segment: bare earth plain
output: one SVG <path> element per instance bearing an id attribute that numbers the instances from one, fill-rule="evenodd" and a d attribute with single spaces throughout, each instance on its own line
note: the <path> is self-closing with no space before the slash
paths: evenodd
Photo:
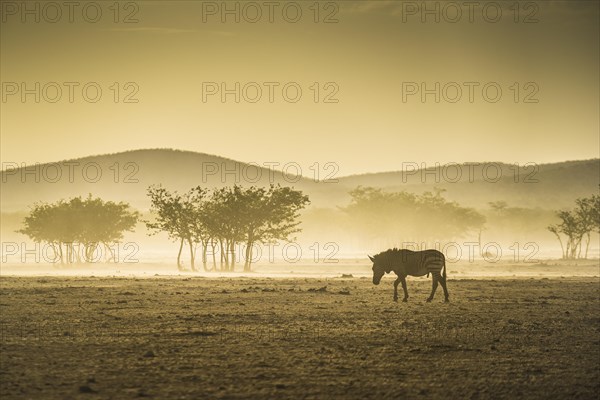
<path id="1" fill-rule="evenodd" d="M 451 302 L 444 305 L 441 289 L 432 303 L 424 302 L 431 288 L 429 279 L 408 279 L 409 303 L 392 302 L 392 281 L 389 277 L 375 287 L 368 278 L 256 278 L 161 277 L 2 277 L 0 292 L 0 398 L 5 399 L 116 399 L 139 398 L 174 399 L 218 398 L 388 399 L 481 399 L 490 398 L 513 399 L 598 399 L 600 391 L 600 287 L 598 277 L 550 278 L 448 279 Z"/>

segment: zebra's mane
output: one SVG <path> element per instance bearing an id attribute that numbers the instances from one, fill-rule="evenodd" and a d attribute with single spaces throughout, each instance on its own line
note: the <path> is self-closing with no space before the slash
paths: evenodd
<path id="1" fill-rule="evenodd" d="M 391 261 L 396 259 L 401 256 L 401 252 L 402 250 L 397 248 L 393 248 L 379 253 L 372 257 L 374 258 L 376 262 L 387 263 Z M 405 251 L 411 251 L 409 250 L 404 250 Z"/>

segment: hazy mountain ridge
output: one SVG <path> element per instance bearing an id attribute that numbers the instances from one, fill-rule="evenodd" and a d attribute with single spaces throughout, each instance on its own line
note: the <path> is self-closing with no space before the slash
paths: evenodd
<path id="1" fill-rule="evenodd" d="M 160 184 L 171 190 L 186 191 L 192 187 L 200 185 L 210 188 L 236 184 L 247 186 L 256 185 L 265 186 L 271 183 L 294 187 L 305 191 L 310 194 L 313 201 L 326 202 L 334 192 L 344 197 L 347 190 L 336 185 L 316 182 L 309 178 L 284 174 L 281 169 L 270 169 L 209 154 L 167 149 L 152 149 L 148 150 L 135 150 L 112 154 L 92 156 L 52 163 L 43 163 L 1 172 L 2 188 L 2 212 L 11 212 L 23 210 L 35 202 L 42 201 L 46 202 L 91 193 L 106 199 L 130 202 L 135 208 L 146 209 L 150 206 L 145 193 L 149 185 Z M 57 179 L 59 168 L 62 175 Z M 96 175 L 98 170 L 102 176 Z"/>
<path id="2" fill-rule="evenodd" d="M 402 172 L 377 174 L 361 175 L 339 179 L 341 183 L 352 188 L 358 185 L 383 187 L 389 190 L 406 190 L 410 192 L 421 193 L 427 190 L 431 191 L 435 188 L 446 189 L 445 197 L 465 205 L 478 208 L 485 208 L 490 201 L 506 201 L 510 206 L 535 208 L 539 207 L 549 209 L 570 208 L 575 198 L 588 196 L 593 193 L 597 193 L 600 182 L 600 159 L 563 162 L 554 164 L 540 164 L 535 172 L 531 169 L 521 171 L 517 174 L 513 166 L 509 164 L 495 163 L 502 166 L 502 176 L 496 180 L 493 174 L 484 178 L 474 169 L 474 177 L 480 177 L 471 181 L 467 178 L 457 182 L 441 179 L 437 183 L 433 174 L 425 175 L 421 184 L 419 172 L 404 179 Z"/>
<path id="3" fill-rule="evenodd" d="M 426 167 L 414 170 L 415 163 L 403 163 L 404 170 L 390 171 L 375 173 L 353 174 L 339 178 L 345 183 L 352 186 L 363 185 L 377 186 L 378 183 L 383 182 L 385 186 L 393 186 L 390 182 L 395 182 L 399 184 L 433 183 L 436 178 L 436 170 L 441 182 L 445 180 L 455 182 L 487 181 L 491 182 L 496 180 L 495 172 L 498 166 L 500 170 L 500 180 L 512 180 L 517 179 L 521 182 L 525 180 L 539 180 L 539 175 L 554 171 L 562 171 L 571 172 L 573 168 L 584 168 L 595 167 L 600 178 L 600 159 L 590 159 L 586 160 L 576 160 L 553 163 L 537 164 L 533 163 L 520 165 L 495 161 L 483 162 L 472 162 L 432 165 L 422 164 Z M 460 179 L 457 179 L 457 169 L 460 169 Z"/>
<path id="4" fill-rule="evenodd" d="M 287 176 L 278 168 L 270 169 L 210 154 L 168 149 L 147 149 L 92 156 L 29 167 L 29 171 L 18 168 L 13 171 L 2 170 L 1 212 L 21 211 L 37 201 L 52 201 L 90 193 L 107 199 L 130 202 L 134 207 L 144 210 L 150 206 L 145 191 L 150 184 L 161 184 L 172 190 L 184 191 L 194 186 L 219 187 L 236 183 L 247 186 L 277 183 L 303 190 L 310 196 L 314 207 L 333 207 L 345 205 L 349 199 L 348 192 L 358 185 L 380 187 L 389 190 L 405 190 L 418 193 L 436 188 L 446 189 L 445 196 L 462 204 L 480 208 L 487 207 L 487 202 L 505 200 L 510 206 L 556 208 L 570 207 L 575 198 L 596 193 L 600 182 L 600 159 L 570 161 L 537 165 L 536 171 L 532 167 L 516 169 L 512 163 L 466 163 L 449 166 L 442 165 L 438 168 L 436 181 L 435 167 L 425 170 L 406 171 L 416 165 L 404 164 L 405 171 L 397 171 L 354 175 L 337 178 L 337 183 L 315 182 L 312 178 Z M 56 180 L 56 171 L 60 167 L 62 176 Z M 39 183 L 32 168 L 37 169 Z M 458 169 L 463 175 L 457 180 Z M 99 169 L 102 176 L 96 176 Z"/>

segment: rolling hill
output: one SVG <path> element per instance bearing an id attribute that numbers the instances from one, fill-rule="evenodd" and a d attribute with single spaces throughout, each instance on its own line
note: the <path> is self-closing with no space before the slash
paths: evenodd
<path id="1" fill-rule="evenodd" d="M 345 205 L 349 201 L 348 191 L 359 185 L 379 187 L 389 190 L 405 190 L 418 193 L 436 188 L 446 189 L 445 196 L 467 206 L 486 208 L 488 202 L 502 200 L 513 206 L 555 209 L 572 206 L 574 198 L 597 193 L 600 181 L 600 159 L 572 161 L 517 168 L 506 163 L 467 163 L 438 168 L 416 169 L 417 165 L 405 165 L 404 171 L 356 175 L 338 178 L 338 183 L 316 182 L 309 178 L 286 175 L 276 168 L 270 169 L 204 153 L 163 149 L 147 149 L 95 156 L 25 167 L 4 163 L 5 168 L 2 172 L 1 211 L 7 213 L 27 210 L 28 206 L 39 201 L 51 202 L 60 199 L 91 193 L 106 199 L 129 202 L 135 209 L 146 210 L 150 207 L 145 191 L 150 184 L 161 184 L 172 190 L 184 191 L 194 186 L 219 187 L 226 185 L 266 185 L 272 183 L 295 187 L 308 193 L 314 207 L 333 207 Z"/>

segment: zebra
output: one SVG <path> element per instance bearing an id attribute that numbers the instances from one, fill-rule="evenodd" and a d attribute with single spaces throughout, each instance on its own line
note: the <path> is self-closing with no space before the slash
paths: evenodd
<path id="1" fill-rule="evenodd" d="M 398 302 L 398 284 L 402 283 L 404 294 L 403 302 L 407 302 L 408 298 L 408 294 L 406 282 L 406 276 L 422 276 L 432 274 L 432 291 L 426 302 L 431 302 L 437 289 L 439 282 L 444 290 L 445 302 L 449 302 L 449 296 L 446 284 L 446 268 L 444 255 L 439 251 L 433 249 L 421 251 L 414 251 L 394 248 L 380 253 L 372 257 L 368 256 L 373 263 L 373 284 L 378 285 L 384 274 L 393 271 L 398 276 L 394 283 L 394 301 Z"/>

